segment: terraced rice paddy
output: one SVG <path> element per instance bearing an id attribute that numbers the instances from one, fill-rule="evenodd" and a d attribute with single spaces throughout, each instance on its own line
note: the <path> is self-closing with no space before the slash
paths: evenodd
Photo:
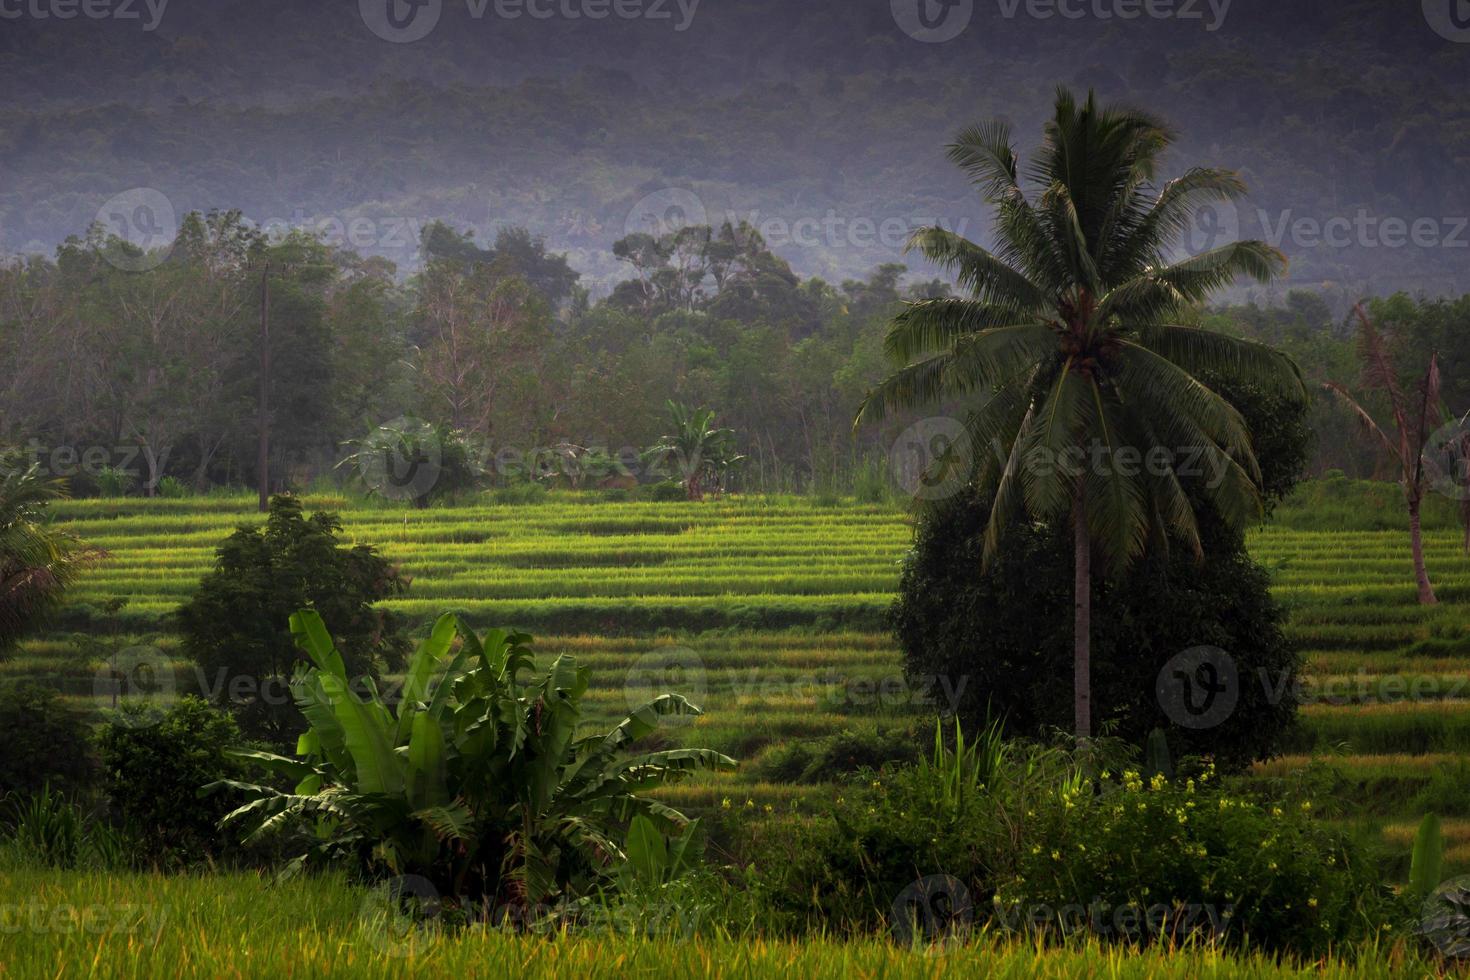
<path id="1" fill-rule="evenodd" d="M 618 503 L 562 495 L 542 504 L 415 511 L 308 497 L 307 506 L 340 510 L 348 540 L 376 545 L 414 579 L 410 595 L 385 604 L 422 623 L 446 608 L 461 612 L 479 628 L 509 624 L 536 632 L 543 655 L 572 652 L 593 667 L 594 701 L 611 715 L 646 693 L 644 681 L 670 679 L 708 712 L 675 738 L 720 747 L 752 763 L 777 743 L 853 729 L 909 725 L 916 715 L 915 694 L 901 684 L 900 658 L 881 626 L 911 534 L 902 511 L 879 505 L 826 506 L 801 498 L 731 500 L 693 504 Z M 1276 592 L 1291 610 L 1290 633 L 1307 656 L 1310 698 L 1296 755 L 1261 768 L 1262 776 L 1284 775 L 1317 757 L 1342 771 L 1340 791 L 1378 814 L 1391 840 L 1407 832 L 1426 787 L 1452 781 L 1456 754 L 1470 752 L 1470 568 L 1457 531 L 1445 525 L 1428 534 L 1429 569 L 1443 604 L 1430 610 L 1416 605 L 1405 533 L 1389 530 L 1351 532 L 1271 526 L 1251 534 L 1251 550 L 1274 574 Z M 29 643 L 0 669 L 0 676 L 45 678 L 79 700 L 91 699 L 97 662 L 80 651 L 76 636 L 150 642 L 173 654 L 167 618 L 212 564 L 213 550 L 238 523 L 256 520 L 249 499 L 207 498 L 176 501 L 75 501 L 60 507 L 61 518 L 108 556 L 83 578 L 58 629 Z M 812 789 L 759 782 L 757 764 L 730 779 L 680 787 L 682 802 L 696 806 L 735 796 L 780 806 Z M 1470 823 L 1451 823 L 1452 862 L 1470 867 Z M 1447 820 L 1470 817 L 1452 798 L 1435 805 Z M 177 662 L 179 691 L 196 686 L 191 667 Z"/>

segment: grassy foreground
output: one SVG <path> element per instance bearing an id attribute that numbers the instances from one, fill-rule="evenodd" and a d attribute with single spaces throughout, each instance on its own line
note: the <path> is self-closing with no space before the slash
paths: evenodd
<path id="1" fill-rule="evenodd" d="M 1026 944 L 981 938 L 965 946 L 910 950 L 880 939 L 853 943 L 809 939 L 798 944 L 745 938 L 690 939 L 639 939 L 612 934 L 523 938 L 495 931 L 469 930 L 450 938 L 430 936 L 408 941 L 373 925 L 373 895 L 334 879 L 308 879 L 277 885 L 249 875 L 162 876 L 23 871 L 0 871 L 0 976 L 13 977 L 318 977 L 323 976 L 720 977 L 1302 977 L 1355 978 L 1433 975 L 1437 967 L 1397 949 L 1376 951 L 1349 961 L 1285 964 L 1263 957 L 1235 957 L 1208 950 L 1135 950 L 1088 945 L 1042 951 Z"/>

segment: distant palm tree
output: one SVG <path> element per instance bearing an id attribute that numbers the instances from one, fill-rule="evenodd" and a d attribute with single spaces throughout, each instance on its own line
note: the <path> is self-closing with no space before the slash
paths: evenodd
<path id="1" fill-rule="evenodd" d="M 642 455 L 660 467 L 677 466 L 688 498 L 692 501 L 702 500 L 706 492 L 723 493 L 729 472 L 746 459 L 735 451 L 735 434 L 732 429 L 715 427 L 716 412 L 707 408 L 692 409 L 670 400 L 667 405 L 673 430 Z"/>
<path id="2" fill-rule="evenodd" d="M 1286 266 L 1283 254 L 1259 241 L 1232 242 L 1174 262 L 1168 257 L 1202 205 L 1237 198 L 1246 188 L 1234 172 L 1197 168 L 1153 190 L 1157 161 L 1174 136 L 1163 123 L 1139 111 L 1099 107 L 1091 94 L 1082 106 L 1063 88 L 1039 153 L 1024 175 L 1038 193 L 1028 200 L 1008 127 L 998 122 L 966 129 L 949 151 L 994 207 L 998 248 L 992 252 L 938 226 L 917 231 L 909 244 L 955 275 L 972 297 L 912 303 L 897 317 L 885 344 L 890 357 L 906 365 L 868 394 L 857 422 L 879 420 L 889 411 L 960 399 L 970 402 L 966 422 L 977 486 L 991 505 L 983 555 L 988 566 L 1005 526 L 1026 512 L 1039 521 L 1070 519 L 1075 531 L 1074 716 L 1079 741 L 1092 734 L 1090 682 L 1092 555 L 1097 551 L 1113 571 L 1123 568 L 1154 542 L 1165 547 L 1170 535 L 1201 553 L 1197 519 L 1187 486 L 1204 495 L 1223 518 L 1238 526 L 1260 515 L 1259 470 L 1244 421 L 1234 407 L 1198 379 L 1205 372 L 1225 374 L 1306 398 L 1300 372 L 1288 357 L 1263 345 L 1176 324 L 1177 314 L 1243 274 L 1266 282 Z M 1204 478 L 1191 475 L 1191 457 L 1208 468 Z"/>
<path id="3" fill-rule="evenodd" d="M 84 556 L 76 539 L 50 523 L 45 512 L 49 504 L 66 496 L 64 482 L 47 477 L 35 461 L 27 462 L 22 453 L 0 451 L 0 654 L 10 650 L 23 632 L 59 603 L 63 590 L 74 578 Z"/>
<path id="4" fill-rule="evenodd" d="M 1435 605 L 1438 601 L 1428 575 L 1424 557 L 1421 522 L 1422 503 L 1430 478 L 1435 475 L 1426 457 L 1432 432 L 1443 418 L 1437 354 L 1432 354 L 1423 378 L 1412 393 L 1405 393 L 1400 386 L 1397 371 L 1382 337 L 1360 304 L 1354 308 L 1359 324 L 1358 349 L 1363 368 L 1362 386 L 1367 390 L 1381 393 L 1387 398 L 1394 422 L 1395 438 L 1391 438 L 1377 423 L 1370 412 L 1342 385 L 1328 381 L 1323 387 L 1343 401 L 1357 417 L 1365 429 L 1379 441 L 1397 463 L 1408 512 L 1412 561 L 1421 605 Z M 1443 448 L 1452 456 L 1464 451 L 1463 439 Z"/>

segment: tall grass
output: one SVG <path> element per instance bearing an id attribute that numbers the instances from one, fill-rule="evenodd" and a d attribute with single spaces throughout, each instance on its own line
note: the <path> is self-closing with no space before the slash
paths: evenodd
<path id="1" fill-rule="evenodd" d="M 1285 963 L 1257 955 L 1235 956 L 1207 949 L 1101 947 L 1094 942 L 1047 950 L 990 936 L 951 946 L 904 948 L 882 937 L 854 943 L 817 938 L 795 944 L 731 934 L 637 938 L 618 930 L 533 937 L 475 928 L 449 933 L 386 924 L 371 893 L 334 878 L 308 878 L 277 885 L 249 875 L 174 876 L 0 871 L 0 972 L 18 977 L 466 977 L 915 977 L 1122 977 L 1126 978 L 1281 977 L 1369 978 L 1430 975 L 1434 967 L 1401 947 L 1366 950 L 1349 959 L 1333 958 L 1311 963 Z"/>

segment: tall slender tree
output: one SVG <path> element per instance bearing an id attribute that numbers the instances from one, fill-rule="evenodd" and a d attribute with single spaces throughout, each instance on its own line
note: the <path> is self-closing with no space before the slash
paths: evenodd
<path id="1" fill-rule="evenodd" d="M 1440 396 L 1440 374 L 1437 354 L 1432 354 L 1424 375 L 1411 392 L 1405 392 L 1382 335 L 1359 303 L 1354 310 L 1359 322 L 1358 350 L 1363 366 L 1362 387 L 1367 391 L 1381 394 L 1388 402 L 1393 419 L 1395 437 L 1391 438 L 1378 424 L 1371 413 L 1342 385 L 1330 381 L 1323 386 L 1344 402 L 1358 418 L 1364 429 L 1378 441 L 1397 463 L 1408 512 L 1412 560 L 1420 604 L 1432 605 L 1438 602 L 1427 572 L 1422 541 L 1422 504 L 1431 473 L 1425 459 L 1432 433 L 1444 416 Z"/>
<path id="2" fill-rule="evenodd" d="M 1007 524 L 1022 518 L 1071 522 L 1074 532 L 1074 718 L 1079 741 L 1092 735 L 1090 659 L 1093 556 L 1109 571 L 1120 571 L 1152 545 L 1166 549 L 1171 538 L 1201 553 L 1195 499 L 1206 501 L 1226 520 L 1239 526 L 1260 515 L 1259 474 L 1248 430 L 1236 409 L 1197 377 L 1207 370 L 1306 398 L 1300 371 L 1288 357 L 1263 345 L 1179 325 L 1180 313 L 1243 274 L 1264 283 L 1284 269 L 1285 256 L 1260 241 L 1228 242 L 1184 258 L 1179 242 L 1202 206 L 1243 196 L 1245 185 L 1234 172 L 1195 168 L 1156 188 L 1158 162 L 1174 135 L 1162 121 L 1140 111 L 1100 107 L 1091 93 L 1083 104 L 1063 88 L 1037 155 L 1024 174 L 1005 123 L 969 127 L 950 148 L 950 158 L 967 173 L 994 208 L 997 247 L 991 251 L 939 226 L 918 231 L 909 245 L 955 275 L 968 296 L 913 302 L 897 317 L 886 340 L 887 353 L 903 366 L 867 395 L 856 421 L 876 421 L 895 410 L 942 403 L 963 403 L 975 483 L 991 504 L 984 551 L 987 565 Z"/>

